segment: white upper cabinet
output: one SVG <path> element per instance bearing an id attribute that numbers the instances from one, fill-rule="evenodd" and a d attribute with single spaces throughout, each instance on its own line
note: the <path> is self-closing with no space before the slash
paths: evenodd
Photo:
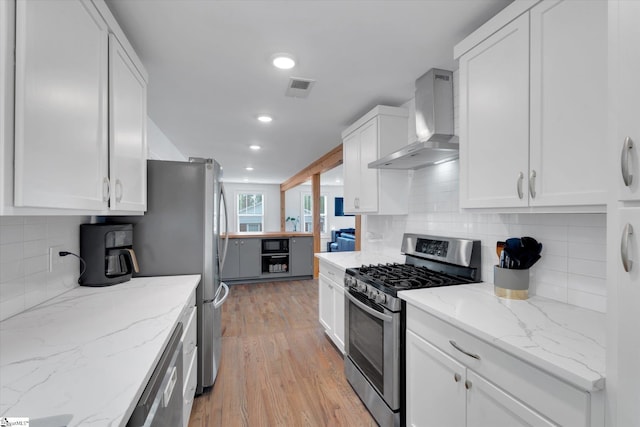
<path id="1" fill-rule="evenodd" d="M 2 172 L 0 179 L 0 214 L 55 215 L 142 213 L 146 207 L 146 161 L 147 157 L 146 128 L 146 72 L 103 0 L 77 0 L 55 1 L 19 0 L 2 2 L 0 6 L 0 84 L 3 95 L 0 112 L 0 120 L 3 125 L 0 141 Z M 15 51 L 15 75 L 13 67 Z"/>
<path id="2" fill-rule="evenodd" d="M 363 213 L 375 213 L 378 208 L 378 170 L 368 168 L 368 163 L 377 160 L 378 147 L 377 132 L 378 118 L 373 118 L 351 134 L 344 140 L 343 163 L 349 166 L 344 168 L 345 172 L 345 195 L 345 211 Z"/>
<path id="3" fill-rule="evenodd" d="M 607 3 L 603 0 L 546 0 L 541 2 L 515 2 L 455 48 L 460 62 L 460 130 L 461 148 L 460 205 L 464 208 L 487 208 L 568 207 L 575 210 L 603 210 L 606 203 L 606 183 L 603 159 L 605 152 L 607 106 Z"/>
<path id="4" fill-rule="evenodd" d="M 639 106 L 640 92 L 640 28 L 638 24 L 640 17 L 640 2 L 630 1 L 611 2 L 616 7 L 614 17 L 617 31 L 611 36 L 614 37 L 612 50 L 616 51 L 615 61 L 611 69 L 613 83 L 616 87 L 616 92 L 613 116 L 617 122 L 617 126 L 614 131 L 613 149 L 616 153 L 615 171 L 618 199 L 624 201 L 640 201 L 640 156 L 638 152 L 640 148 L 640 110 Z"/>
<path id="5" fill-rule="evenodd" d="M 398 149 L 407 144 L 407 128 L 408 112 L 406 108 L 378 106 L 357 121 L 342 133 L 343 143 L 344 187 L 344 207 L 345 213 L 359 214 L 406 214 L 408 210 L 408 188 L 409 184 L 407 171 L 368 169 L 368 164 Z"/>
<path id="6" fill-rule="evenodd" d="M 528 53 L 529 35 L 529 20 L 526 14 L 507 25 L 460 58 L 459 64 L 460 96 L 460 207 L 500 207 L 527 206 L 526 176 L 528 172 L 528 160 L 529 138 L 528 132 L 529 106 L 528 90 L 529 86 L 529 57 Z"/>
<path id="7" fill-rule="evenodd" d="M 531 9 L 531 81 L 530 200 L 531 206 L 604 205 L 606 201 L 606 180 L 604 162 L 606 143 L 607 91 L 607 1 L 582 0 L 551 0 L 543 2 Z"/>
<path id="8" fill-rule="evenodd" d="M 15 206 L 101 210 L 106 208 L 108 199 L 107 116 L 108 30 L 106 24 L 90 2 L 80 1 L 50 2 L 44 1 L 22 0 L 17 2 L 16 20 L 15 139 Z"/>
<path id="9" fill-rule="evenodd" d="M 110 113 L 109 134 L 110 173 L 112 189 L 110 203 L 112 209 L 130 211 L 146 211 L 146 159 L 147 155 L 146 126 L 147 117 L 146 108 L 146 81 L 116 37 L 112 34 L 109 38 L 109 109 Z"/>

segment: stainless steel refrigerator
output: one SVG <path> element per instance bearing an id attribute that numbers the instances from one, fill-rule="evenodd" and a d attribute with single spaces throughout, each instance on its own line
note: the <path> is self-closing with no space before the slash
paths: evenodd
<path id="1" fill-rule="evenodd" d="M 147 160 L 147 210 L 144 216 L 110 218 L 116 222 L 134 223 L 133 247 L 137 255 L 140 271 L 136 276 L 155 276 L 193 274 L 199 274 L 203 277 L 196 291 L 198 344 L 198 394 L 202 393 L 203 388 L 212 386 L 215 381 L 221 357 L 221 307 L 230 290 L 220 279 L 220 274 L 226 252 L 228 240 L 222 240 L 220 236 L 222 215 L 225 221 L 224 232 L 227 231 L 226 221 L 227 217 L 221 166 L 211 159 L 192 159 L 186 162 Z"/>

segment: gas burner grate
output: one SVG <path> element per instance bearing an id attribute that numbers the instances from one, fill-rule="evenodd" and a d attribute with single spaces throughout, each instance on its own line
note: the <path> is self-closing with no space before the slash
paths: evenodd
<path id="1" fill-rule="evenodd" d="M 391 264 L 363 265 L 357 270 L 362 279 L 369 279 L 380 282 L 385 286 L 400 289 L 420 288 L 444 286 L 469 283 L 469 280 L 456 276 L 449 275 L 428 269 L 427 267 L 395 263 Z"/>

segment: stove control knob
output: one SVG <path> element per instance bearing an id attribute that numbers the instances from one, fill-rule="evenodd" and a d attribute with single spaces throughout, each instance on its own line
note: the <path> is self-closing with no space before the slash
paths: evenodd
<path id="1" fill-rule="evenodd" d="M 385 293 L 381 292 L 377 292 L 376 296 L 375 297 L 375 302 L 379 304 L 384 304 L 386 301 L 386 297 Z"/>
<path id="2" fill-rule="evenodd" d="M 357 290 L 361 291 L 362 292 L 366 292 L 367 288 L 367 285 L 361 282 L 357 282 L 356 286 Z"/>
<path id="3" fill-rule="evenodd" d="M 355 283 L 355 278 L 351 276 L 347 275 L 344 279 L 344 282 L 347 287 L 350 287 L 354 285 Z"/>

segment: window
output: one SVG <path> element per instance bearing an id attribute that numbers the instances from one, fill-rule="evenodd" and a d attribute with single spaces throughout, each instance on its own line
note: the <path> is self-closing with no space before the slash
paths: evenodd
<path id="1" fill-rule="evenodd" d="M 262 193 L 239 193 L 237 197 L 237 217 L 238 231 L 243 232 L 259 232 L 263 231 L 264 215 L 264 199 Z"/>
<path id="2" fill-rule="evenodd" d="M 313 232 L 313 206 L 312 195 L 307 193 L 303 195 L 303 204 L 302 208 L 303 212 L 303 232 Z M 326 234 L 327 226 L 326 222 L 327 212 L 327 199 L 326 195 L 320 195 L 320 230 L 321 234 Z"/>

